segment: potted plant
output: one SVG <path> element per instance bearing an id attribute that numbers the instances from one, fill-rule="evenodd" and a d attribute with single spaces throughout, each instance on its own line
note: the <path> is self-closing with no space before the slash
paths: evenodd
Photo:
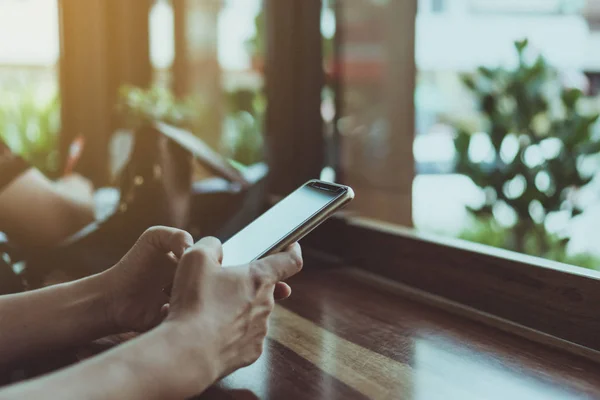
<path id="1" fill-rule="evenodd" d="M 498 227 L 495 216 L 499 206 L 513 211 L 517 221 L 501 236 L 502 247 L 543 256 L 550 256 L 557 251 L 562 254 L 568 240 L 566 236 L 558 240 L 546 232 L 545 223 L 549 214 L 560 211 L 567 213 L 570 218 L 582 212 L 576 197 L 581 188 L 589 183 L 593 176 L 581 169 L 579 164 L 583 158 L 600 152 L 600 140 L 594 133 L 593 127 L 599 115 L 580 112 L 582 93 L 579 89 L 563 87 L 557 71 L 541 56 L 531 58 L 527 40 L 515 42 L 518 63 L 515 69 L 480 67 L 475 73 L 463 76 L 462 80 L 478 105 L 478 127 L 469 127 L 463 123 L 456 123 L 455 147 L 457 152 L 456 171 L 469 177 L 485 194 L 485 200 L 479 207 L 469 208 L 473 215 Z M 486 136 L 491 144 L 490 152 L 481 159 L 474 160 L 469 154 L 474 144 L 475 133 Z M 499 244 L 497 236 L 494 243 Z"/>

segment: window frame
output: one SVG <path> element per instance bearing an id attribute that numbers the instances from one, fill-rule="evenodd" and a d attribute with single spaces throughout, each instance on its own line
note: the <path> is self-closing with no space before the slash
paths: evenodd
<path id="1" fill-rule="evenodd" d="M 415 174 L 413 147 L 415 128 L 415 119 L 414 96 L 416 82 L 415 37 L 417 0 L 399 2 L 393 1 L 386 4 L 384 14 L 381 18 L 386 39 L 382 44 L 382 60 L 385 64 L 380 84 L 381 95 L 385 102 L 385 109 L 382 114 L 389 124 L 389 132 L 382 145 L 400 150 L 383 154 L 362 154 L 364 164 L 376 166 L 368 175 L 348 167 L 348 157 L 344 154 L 351 140 L 342 133 L 335 132 L 334 143 L 338 148 L 332 151 L 336 156 L 336 171 L 341 183 L 349 184 L 362 194 L 355 199 L 353 208 L 363 215 L 412 227 L 412 184 Z M 338 72 L 337 81 L 333 85 L 336 89 L 336 123 L 343 117 L 345 76 L 344 59 L 346 50 L 343 43 L 345 38 L 352 35 L 344 22 L 344 16 L 350 13 L 343 8 L 348 4 L 342 0 L 333 0 L 336 13 L 336 31 L 334 39 L 334 63 Z M 378 175 L 374 176 L 376 170 Z"/>
<path id="2" fill-rule="evenodd" d="M 600 361 L 600 316 L 595 311 L 600 300 L 600 272 L 456 239 L 449 239 L 418 233 L 407 227 L 406 216 L 401 222 L 384 208 L 395 204 L 381 201 L 376 197 L 368 197 L 358 210 L 361 215 L 374 218 L 354 217 L 351 212 L 329 221 L 304 240 L 303 244 L 308 255 L 348 266 L 360 268 L 402 285 L 409 296 L 531 339 Z M 390 146 L 403 146 L 411 152 L 414 135 L 414 118 L 406 118 L 406 112 L 414 114 L 414 81 L 416 74 L 414 56 L 416 1 L 390 2 L 394 6 L 388 14 L 398 22 L 390 25 L 390 43 L 396 50 L 390 52 L 391 73 L 387 95 L 392 107 L 389 111 L 392 131 L 405 132 L 410 129 L 411 134 L 399 134 L 389 142 Z M 412 174 L 410 180 L 396 181 L 400 192 L 411 193 L 414 174 L 414 159 L 408 156 L 402 164 L 389 160 L 391 176 L 404 167 Z M 383 197 L 398 201 L 393 190 L 381 188 Z M 364 197 L 361 188 L 355 188 L 358 200 Z M 405 107 L 404 113 L 394 113 L 394 107 Z M 395 206 L 406 207 L 410 202 L 401 202 Z M 413 58 L 407 62 L 407 54 Z"/>

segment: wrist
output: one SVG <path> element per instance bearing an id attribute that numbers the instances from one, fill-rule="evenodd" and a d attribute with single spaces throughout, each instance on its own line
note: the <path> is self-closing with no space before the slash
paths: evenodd
<path id="1" fill-rule="evenodd" d="M 90 313 L 97 322 L 103 336 L 120 333 L 112 312 L 111 312 L 114 301 L 110 283 L 105 272 L 82 279 L 72 283 L 73 285 L 77 285 L 79 293 L 86 293 L 84 298 L 88 303 Z"/>
<path id="2" fill-rule="evenodd" d="M 221 377 L 221 364 L 216 351 L 216 342 L 212 336 L 187 324 L 176 321 L 165 321 L 151 332 L 159 343 L 163 343 L 169 350 L 169 358 L 173 363 L 172 367 L 168 368 L 171 375 L 175 373 L 176 377 L 172 376 L 173 382 L 177 382 L 176 386 L 185 390 L 185 397 L 199 394 Z"/>

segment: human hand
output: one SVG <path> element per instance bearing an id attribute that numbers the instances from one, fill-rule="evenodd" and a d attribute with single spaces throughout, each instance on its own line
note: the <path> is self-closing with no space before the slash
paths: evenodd
<path id="1" fill-rule="evenodd" d="M 114 332 L 125 332 L 129 331 L 142 332 L 149 330 L 160 323 L 166 315 L 166 305 L 170 299 L 164 290 L 172 285 L 178 261 L 186 249 L 193 245 L 193 240 L 190 234 L 178 229 L 158 226 L 149 229 L 141 235 L 137 242 L 125 256 L 112 268 L 102 273 L 97 278 L 104 281 L 101 286 L 105 288 L 106 308 L 107 318 Z"/>
<path id="2" fill-rule="evenodd" d="M 188 248 L 193 245 L 193 240 L 190 234 L 182 230 L 166 227 L 156 226 L 151 228 L 144 232 L 129 252 L 112 268 L 98 275 L 97 279 L 101 281 L 99 287 L 103 288 L 106 307 L 106 315 L 111 331 L 117 333 L 133 331 L 138 332 L 144 332 L 159 324 L 166 317 L 169 307 L 168 289 L 173 285 L 173 280 L 179 259 Z M 274 293 L 275 299 L 279 300 L 288 297 L 292 291 L 288 285 L 279 281 L 275 286 Z"/>
<path id="3" fill-rule="evenodd" d="M 299 244 L 295 244 L 285 251 L 240 267 L 221 268 L 222 252 L 221 242 L 214 238 L 205 238 L 185 252 L 177 268 L 171 300 L 169 315 L 163 326 L 168 326 L 176 332 L 177 342 L 186 347 L 185 354 L 214 360 L 213 373 L 215 379 L 226 375 L 257 360 L 263 349 L 263 343 L 267 333 L 267 323 L 274 306 L 274 291 L 278 282 L 287 279 L 301 270 L 303 261 Z M 286 284 L 285 291 L 289 296 L 289 288 Z M 208 351 L 213 354 L 201 354 Z"/>

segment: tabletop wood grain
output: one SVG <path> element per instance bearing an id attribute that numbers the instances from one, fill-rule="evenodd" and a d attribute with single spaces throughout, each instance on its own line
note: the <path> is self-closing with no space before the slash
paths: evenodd
<path id="1" fill-rule="evenodd" d="M 293 289 L 292 297 L 276 306 L 271 319 L 264 355 L 253 365 L 238 371 L 219 382 L 197 398 L 202 399 L 406 399 L 410 400 L 433 399 L 512 399 L 600 399 L 600 365 L 590 360 L 524 338 L 427 304 L 414 295 L 408 296 L 404 287 L 395 282 L 361 269 L 327 266 L 309 261 L 306 269 L 289 281 Z M 134 335 L 121 335 L 101 340 L 72 352 L 50 356 L 32 369 L 32 376 L 53 370 L 103 351 Z"/>
<path id="2" fill-rule="evenodd" d="M 380 278 L 351 268 L 308 270 L 291 280 L 293 294 L 291 298 L 277 306 L 272 318 L 265 352 L 256 364 L 234 373 L 203 394 L 200 399 L 435 399 L 573 399 L 600 398 L 600 366 L 592 362 L 454 315 L 408 299 L 393 289 L 393 283 L 383 285 Z"/>

